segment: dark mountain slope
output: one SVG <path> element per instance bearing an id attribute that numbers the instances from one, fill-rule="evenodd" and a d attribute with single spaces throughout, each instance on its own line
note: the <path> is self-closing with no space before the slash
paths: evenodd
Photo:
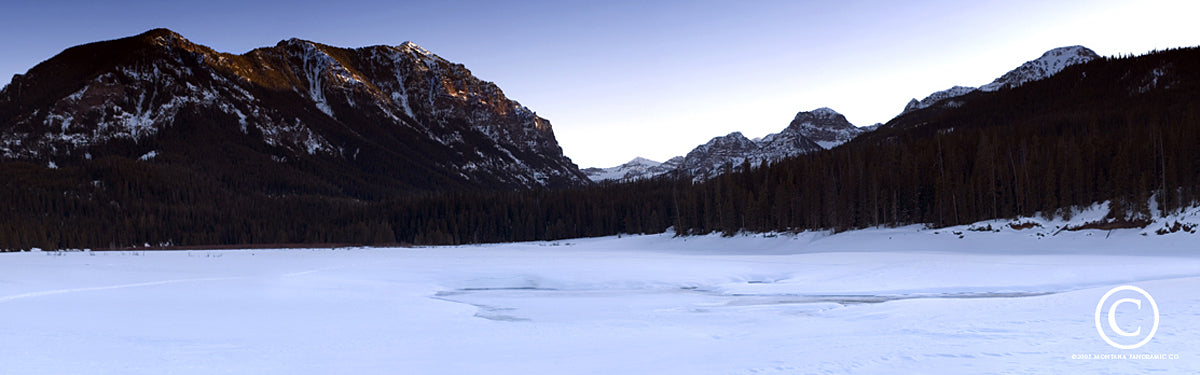
<path id="1" fill-rule="evenodd" d="M 134 37 L 73 47 L 17 77 L 0 95 L 0 155 L 5 159 L 68 166 L 79 165 L 94 157 L 116 156 L 169 165 L 240 185 L 232 187 L 267 194 L 314 194 L 372 199 L 419 191 L 574 186 L 589 183 L 557 146 L 549 123 L 518 103 L 507 99 L 496 85 L 476 79 L 461 65 L 450 63 L 412 44 L 345 49 L 294 39 L 239 55 L 223 54 L 193 43 L 168 30 L 155 30 Z"/>
<path id="2" fill-rule="evenodd" d="M 0 248 L 74 248 L 158 244 L 197 245 L 314 242 L 395 242 L 392 226 L 373 210 L 387 201 L 406 201 L 450 191 L 469 192 L 573 187 L 591 184 L 559 148 L 549 122 L 504 95 L 496 85 L 475 78 L 469 71 L 411 43 L 348 49 L 294 39 L 239 55 L 220 53 L 161 28 L 133 37 L 72 47 L 16 77 L 0 93 Z"/>

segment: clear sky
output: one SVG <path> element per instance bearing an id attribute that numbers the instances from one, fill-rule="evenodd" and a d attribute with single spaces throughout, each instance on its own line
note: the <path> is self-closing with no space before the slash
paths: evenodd
<path id="1" fill-rule="evenodd" d="M 414 42 L 447 59 L 466 65 L 477 77 L 497 83 L 507 94 L 551 121 L 564 152 L 582 167 L 613 166 L 639 156 L 661 161 L 684 153 L 713 137 L 739 131 L 752 138 L 783 130 L 797 112 L 830 106 L 859 127 L 885 121 L 898 114 L 908 100 L 956 85 L 979 86 L 1054 47 L 1082 44 L 1102 55 L 1141 54 L 1153 49 L 1200 45 L 1200 1 L 675 1 L 425 1 L 376 0 L 352 2 L 297 0 L 284 1 L 220 0 L 189 2 L 128 0 L 14 0 L 0 7 L 0 85 L 69 46 L 137 34 L 161 26 L 219 51 L 239 53 L 294 37 L 347 47 Z"/>

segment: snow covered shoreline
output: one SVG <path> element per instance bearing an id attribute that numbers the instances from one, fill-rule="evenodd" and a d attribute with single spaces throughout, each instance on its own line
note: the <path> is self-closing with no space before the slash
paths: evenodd
<path id="1" fill-rule="evenodd" d="M 350 373 L 648 374 L 1114 372 L 1189 371 L 1200 366 L 1200 241 L 1188 231 L 1157 235 L 1153 226 L 1141 229 L 1058 231 L 1064 223 L 1042 220 L 1039 227 L 1017 230 L 998 220 L 991 231 L 971 231 L 987 224 L 937 229 L 916 226 L 847 232 L 676 237 L 669 235 L 628 236 L 525 243 L 416 248 L 0 253 L 0 332 L 2 373 L 210 374 L 215 373 L 303 374 Z M 1137 350 L 1116 350 L 1101 339 L 1093 322 L 1097 301 L 1113 286 L 1135 284 L 1151 293 L 1161 309 L 1161 327 L 1152 341 Z"/>

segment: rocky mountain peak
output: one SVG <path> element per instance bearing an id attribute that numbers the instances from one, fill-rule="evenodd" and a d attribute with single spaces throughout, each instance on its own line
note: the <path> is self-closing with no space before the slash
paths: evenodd
<path id="1" fill-rule="evenodd" d="M 647 159 L 639 156 L 634 158 L 634 159 L 624 165 L 659 165 L 662 163 Z"/>
<path id="2" fill-rule="evenodd" d="M 197 56 L 214 57 L 220 54 L 208 47 L 196 44 L 186 38 L 180 34 L 171 30 L 163 28 L 151 30 L 127 39 L 137 40 L 143 43 L 147 46 L 153 46 L 156 51 L 169 53 L 173 50 L 177 50 Z"/>
<path id="3" fill-rule="evenodd" d="M 181 35 L 171 30 L 164 28 L 156 28 L 138 35 L 138 37 L 144 40 L 151 41 L 160 44 L 170 45 L 182 42 L 191 43 Z"/>
<path id="4" fill-rule="evenodd" d="M 798 113 L 785 131 L 794 131 L 825 149 L 831 148 L 854 138 L 862 132 L 852 124 L 841 114 L 827 107 L 823 107 L 811 111 Z"/>
<path id="5" fill-rule="evenodd" d="M 821 107 L 808 112 L 801 112 L 797 114 L 797 118 L 803 114 L 809 114 L 813 116 L 829 118 L 829 117 L 842 116 L 841 114 L 830 108 L 826 107 Z"/>
<path id="6" fill-rule="evenodd" d="M 415 52 L 427 56 L 434 56 L 431 52 L 413 42 L 409 41 L 406 41 L 396 47 L 402 50 Z"/>
<path id="7" fill-rule="evenodd" d="M 1064 56 L 1068 58 L 1077 57 L 1083 57 L 1090 61 L 1091 60 L 1101 57 L 1096 53 L 1090 49 L 1081 45 L 1076 45 L 1072 46 L 1069 46 L 1054 48 L 1044 53 L 1038 60 L 1046 60 Z"/>
<path id="8" fill-rule="evenodd" d="M 729 146 L 748 147 L 755 143 L 746 137 L 739 131 L 735 131 L 724 136 L 715 137 L 707 144 L 714 146 Z"/>
<path id="9" fill-rule="evenodd" d="M 811 111 L 803 112 L 798 112 L 788 127 L 813 127 L 837 129 L 848 127 L 854 127 L 845 118 L 843 115 L 827 107 L 823 107 Z"/>

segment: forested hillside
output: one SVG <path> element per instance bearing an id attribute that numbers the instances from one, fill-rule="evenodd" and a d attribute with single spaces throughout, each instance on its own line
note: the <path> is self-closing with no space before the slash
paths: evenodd
<path id="1" fill-rule="evenodd" d="M 676 230 L 687 233 L 808 229 L 842 230 L 877 225 L 928 223 L 938 226 L 962 224 L 986 219 L 1033 215 L 1070 214 L 1070 208 L 1113 199 L 1116 220 L 1149 216 L 1148 200 L 1153 196 L 1161 207 L 1171 210 L 1196 201 L 1200 180 L 1200 53 L 1194 48 L 1125 59 L 1109 59 L 1072 67 L 1051 78 L 1014 89 L 989 93 L 977 92 L 961 98 L 957 108 L 913 112 L 897 118 L 875 132 L 864 135 L 844 147 L 790 159 L 769 167 L 729 175 L 684 191 Z"/>

